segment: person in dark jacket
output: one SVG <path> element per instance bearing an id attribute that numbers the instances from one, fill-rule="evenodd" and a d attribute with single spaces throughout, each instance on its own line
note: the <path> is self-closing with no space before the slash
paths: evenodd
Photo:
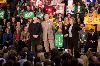
<path id="1" fill-rule="evenodd" d="M 29 29 L 30 36 L 31 42 L 32 50 L 35 51 L 35 49 L 38 43 L 39 45 L 40 43 L 40 38 L 42 31 L 42 27 L 40 23 L 38 22 L 37 17 L 34 17 L 33 20 L 34 20 L 31 24 L 30 22 Z"/>
<path id="2" fill-rule="evenodd" d="M 5 33 L 3 35 L 3 44 L 7 46 L 8 46 L 13 43 L 13 34 L 11 33 L 9 28 L 6 28 Z"/>
<path id="3" fill-rule="evenodd" d="M 87 51 L 85 50 L 86 48 L 85 49 L 87 42 L 88 34 L 86 30 L 86 27 L 85 26 L 81 28 L 83 29 L 79 31 L 79 45 L 80 51 L 81 53 L 85 53 Z"/>
<path id="4" fill-rule="evenodd" d="M 93 29 L 92 28 L 88 34 L 88 48 L 91 48 L 93 52 L 97 52 L 98 40 L 98 36 L 99 36 L 97 32 L 93 31 L 95 30 Z"/>
<path id="5" fill-rule="evenodd" d="M 64 49 L 68 49 L 68 36 L 69 32 L 68 31 L 69 25 L 68 18 L 66 18 L 65 17 L 64 22 L 62 26 L 62 32 L 64 36 Z"/>
<path id="6" fill-rule="evenodd" d="M 74 18 L 71 18 L 70 21 L 70 27 L 68 28 L 69 36 L 68 40 L 69 39 L 68 41 L 70 42 L 68 42 L 69 46 L 69 49 L 71 49 L 73 54 L 75 54 L 75 53 L 78 49 L 78 42 L 79 38 L 77 37 L 79 37 L 79 33 L 77 32 L 81 29 L 80 28 L 75 22 L 74 24 Z M 74 50 L 74 51 L 73 52 L 73 50 Z"/>

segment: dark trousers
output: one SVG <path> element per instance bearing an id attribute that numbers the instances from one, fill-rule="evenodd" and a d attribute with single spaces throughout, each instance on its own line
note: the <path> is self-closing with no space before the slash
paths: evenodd
<path id="1" fill-rule="evenodd" d="M 72 37 L 69 37 L 68 40 L 68 47 L 69 49 L 73 49 L 73 42 Z"/>
<path id="2" fill-rule="evenodd" d="M 36 49 L 37 45 L 41 44 L 40 43 L 40 39 L 34 39 L 32 40 L 31 41 L 31 51 L 36 52 L 37 52 L 37 47 Z"/>
<path id="3" fill-rule="evenodd" d="M 68 39 L 68 45 L 69 49 L 71 49 L 73 54 L 73 51 L 75 56 L 77 54 L 75 53 L 79 50 L 78 45 L 78 39 L 77 39 L 70 37 Z"/>
<path id="4" fill-rule="evenodd" d="M 68 43 L 68 37 L 66 37 L 65 39 L 64 37 L 63 43 L 63 47 L 64 49 L 68 49 L 69 48 Z"/>
<path id="5" fill-rule="evenodd" d="M 77 49 L 78 47 L 78 40 L 71 37 L 69 37 L 68 40 L 68 45 L 69 49 L 74 49 L 72 48 Z"/>

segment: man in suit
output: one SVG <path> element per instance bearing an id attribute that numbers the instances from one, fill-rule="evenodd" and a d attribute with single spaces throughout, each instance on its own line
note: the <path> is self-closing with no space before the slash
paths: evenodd
<path id="1" fill-rule="evenodd" d="M 54 48 L 54 37 L 53 32 L 54 34 L 53 29 L 53 22 L 49 20 L 49 15 L 47 14 L 46 13 L 44 17 L 45 19 L 44 23 L 43 21 L 42 23 L 43 33 L 43 37 L 44 45 L 46 52 L 50 52 L 48 51 L 51 50 Z M 50 44 L 50 50 L 49 48 L 49 43 Z"/>
<path id="2" fill-rule="evenodd" d="M 99 36 L 97 32 L 94 31 L 94 29 L 90 29 L 90 32 L 88 34 L 88 46 L 87 44 L 88 48 L 91 48 L 93 52 L 97 52 L 98 40 L 98 36 Z"/>
<path id="3" fill-rule="evenodd" d="M 30 22 L 29 29 L 30 36 L 31 44 L 31 50 L 35 52 L 36 52 L 36 46 L 41 43 L 40 42 L 41 37 L 40 37 L 42 32 L 42 28 L 41 23 L 40 24 L 37 20 L 37 17 L 34 17 L 33 20 L 34 20 L 31 24 Z"/>

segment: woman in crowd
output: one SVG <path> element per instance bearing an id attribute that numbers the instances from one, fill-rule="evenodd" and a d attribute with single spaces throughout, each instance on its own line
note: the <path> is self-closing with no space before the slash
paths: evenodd
<path id="1" fill-rule="evenodd" d="M 9 20 L 8 21 L 6 25 L 6 27 L 10 29 L 11 31 L 11 24 Z"/>
<path id="2" fill-rule="evenodd" d="M 68 13 L 66 19 L 67 17 L 69 24 L 72 17 L 70 13 Z"/>
<path id="3" fill-rule="evenodd" d="M 80 13 L 81 16 L 79 17 L 83 19 L 81 19 L 83 23 L 84 18 L 85 8 L 83 5 L 82 6 L 80 2 L 77 2 L 77 5 L 75 5 L 74 10 L 74 14 Z"/>
<path id="4" fill-rule="evenodd" d="M 21 32 L 21 38 L 20 36 L 21 42 L 22 40 L 25 44 L 25 47 L 26 45 L 29 49 L 30 45 L 30 41 L 29 43 L 30 35 L 30 33 L 28 31 L 28 27 L 26 25 L 24 28 L 24 31 Z"/>
<path id="5" fill-rule="evenodd" d="M 0 23 L 0 42 L 2 45 L 2 40 L 3 28 L 2 23 Z"/>
<path id="6" fill-rule="evenodd" d="M 11 24 L 15 26 L 16 22 L 16 21 L 15 17 L 12 17 L 11 20 Z"/>
<path id="7" fill-rule="evenodd" d="M 30 23 L 34 22 L 33 21 L 31 18 L 27 20 L 26 26 L 29 27 Z"/>
<path id="8" fill-rule="evenodd" d="M 5 32 L 7 21 L 7 19 L 3 19 L 2 23 L 3 29 L 3 34 Z"/>
<path id="9" fill-rule="evenodd" d="M 20 39 L 21 33 L 20 28 L 19 30 L 17 26 L 16 28 L 16 32 L 15 30 L 14 35 L 13 39 L 15 39 L 13 41 L 15 46 L 18 48 L 18 46 Z"/>
<path id="10" fill-rule="evenodd" d="M 68 31 L 70 24 L 69 26 L 68 18 L 66 18 L 65 17 L 64 22 L 62 26 L 62 32 L 64 36 L 64 49 L 68 49 L 69 48 L 68 45 L 68 38 L 69 32 Z"/>
<path id="11" fill-rule="evenodd" d="M 64 21 L 63 17 L 64 19 L 63 14 L 57 14 L 58 20 L 59 22 L 63 22 Z"/>
<path id="12" fill-rule="evenodd" d="M 76 37 L 79 37 L 79 33 L 78 32 L 80 29 L 78 25 L 76 24 L 74 19 L 72 17 L 70 20 L 70 26 L 68 30 L 69 34 L 68 38 L 69 36 L 69 41 L 68 39 L 69 43 L 68 41 L 69 46 L 69 50 L 70 48 L 72 52 L 75 52 L 78 50 L 78 40 L 80 40 Z M 73 50 L 74 50 L 75 51 L 73 51 Z"/>
<path id="13" fill-rule="evenodd" d="M 15 17 L 13 17 L 11 18 L 11 22 L 12 34 L 13 32 L 13 35 L 16 30 L 16 21 Z"/>
<path id="14" fill-rule="evenodd" d="M 43 37 L 44 45 L 46 52 L 50 52 L 48 51 L 51 50 L 54 48 L 54 37 L 53 32 L 54 34 L 53 29 L 53 22 L 49 20 L 49 15 L 47 14 L 45 14 L 44 19 L 45 19 L 43 23 L 42 21 L 43 34 Z M 49 48 L 49 43 L 50 44 L 50 50 Z"/>
<path id="15" fill-rule="evenodd" d="M 20 20 L 21 30 L 22 32 L 24 30 L 24 26 L 26 26 L 27 21 L 24 17 L 23 19 L 23 16 L 20 16 Z"/>
<path id="16" fill-rule="evenodd" d="M 20 22 L 17 22 L 16 25 L 16 26 L 21 32 L 21 26 Z"/>
<path id="17" fill-rule="evenodd" d="M 5 33 L 3 35 L 3 44 L 4 46 L 8 46 L 13 44 L 13 34 L 11 33 L 9 28 L 6 28 Z"/>
<path id="18" fill-rule="evenodd" d="M 81 17 L 80 13 L 77 13 L 75 16 L 76 23 L 79 24 L 83 23 L 82 17 Z"/>
<path id="19" fill-rule="evenodd" d="M 79 1 L 76 6 L 75 4 L 74 10 L 75 14 L 78 13 L 83 14 L 84 12 L 84 8 Z"/>

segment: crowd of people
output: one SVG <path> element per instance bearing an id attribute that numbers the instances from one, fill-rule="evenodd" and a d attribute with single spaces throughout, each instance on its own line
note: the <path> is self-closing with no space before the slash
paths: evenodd
<path id="1" fill-rule="evenodd" d="M 47 0 L 44 6 L 39 7 L 34 5 L 31 4 L 33 3 L 27 0 L 14 0 L 14 2 L 8 2 L 8 4 L 6 6 L 0 7 L 0 10 L 3 10 L 4 12 L 4 17 L 0 18 L 0 66 L 100 66 L 100 52 L 97 52 L 98 41 L 99 37 L 99 33 L 97 30 L 97 24 L 94 24 L 95 29 L 92 29 L 92 28 L 89 30 L 86 29 L 86 25 L 84 23 L 84 17 L 88 15 L 90 17 L 95 15 L 96 14 L 100 14 L 100 4 L 99 0 L 96 2 L 95 3 L 91 2 L 87 4 L 84 2 L 80 0 L 78 0 L 74 1 L 72 10 L 69 10 L 66 8 L 68 4 L 66 0 L 60 0 L 60 3 L 64 3 L 65 5 L 64 13 L 56 13 L 56 9 L 54 4 L 53 6 L 51 3 L 52 2 L 51 0 Z M 27 14 L 25 18 L 24 12 L 34 12 L 34 17 L 26 17 L 30 15 L 28 15 Z M 61 36 L 59 37 L 63 36 L 63 39 L 58 39 L 60 38 L 55 39 L 55 35 L 58 34 Z M 61 47 L 59 47 L 59 41 L 63 42 L 62 43 Z M 54 41 L 58 40 L 58 46 L 54 44 L 57 43 Z"/>

